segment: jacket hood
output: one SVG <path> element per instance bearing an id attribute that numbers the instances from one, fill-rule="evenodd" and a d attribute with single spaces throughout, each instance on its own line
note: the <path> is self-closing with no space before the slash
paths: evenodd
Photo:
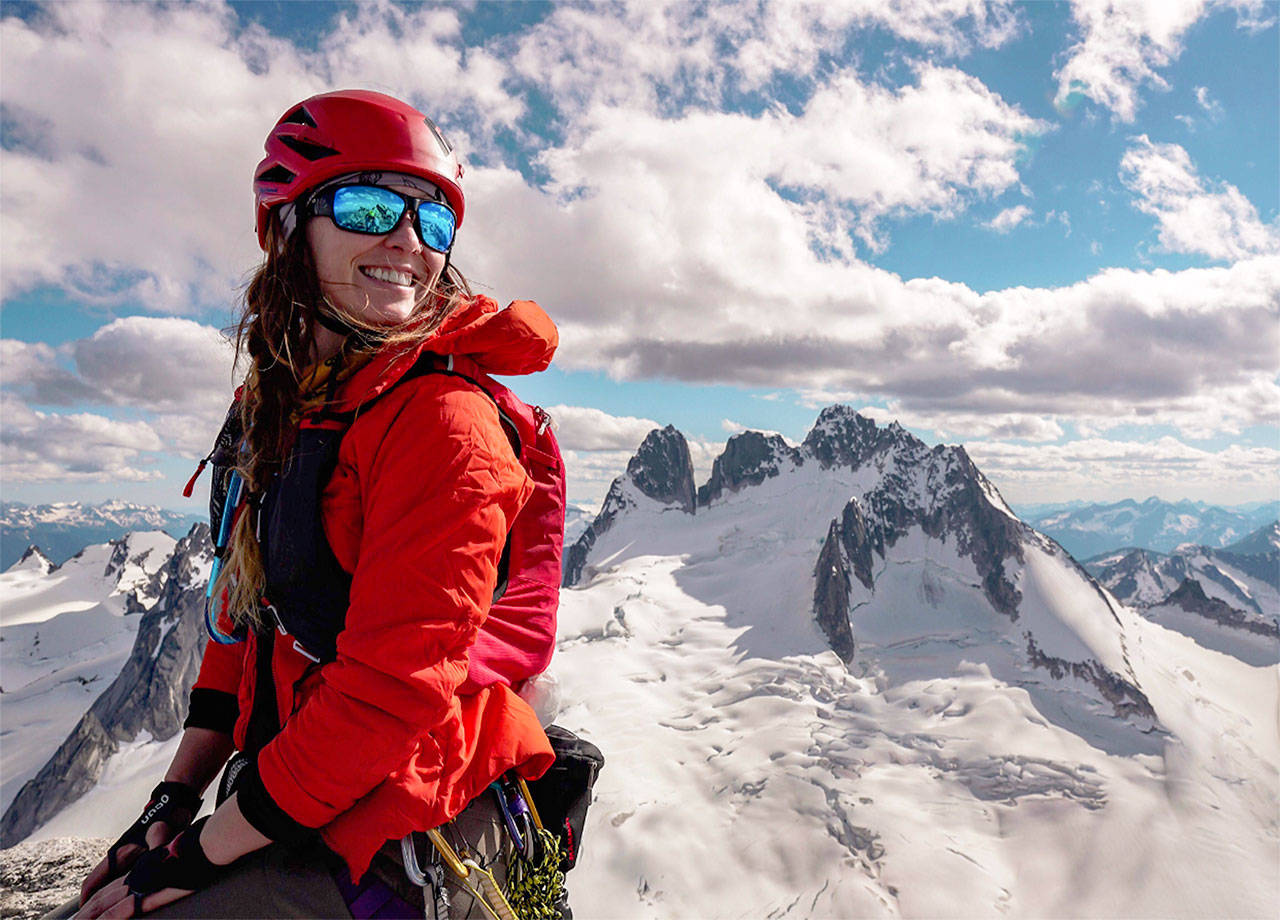
<path id="1" fill-rule="evenodd" d="M 486 373 L 504 375 L 524 375 L 544 370 L 549 366 L 558 344 L 558 331 L 549 316 L 533 301 L 514 301 L 504 310 L 491 298 L 476 294 L 453 312 L 429 338 L 407 349 L 392 349 L 377 353 L 342 386 L 335 405 L 337 410 L 351 410 L 374 398 L 395 384 L 413 365 L 423 353 L 464 356 L 472 360 Z"/>

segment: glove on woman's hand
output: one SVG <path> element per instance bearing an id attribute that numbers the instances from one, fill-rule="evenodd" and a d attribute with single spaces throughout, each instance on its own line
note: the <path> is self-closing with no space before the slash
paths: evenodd
<path id="1" fill-rule="evenodd" d="M 80 918 L 117 917 L 135 917 L 186 896 L 215 882 L 230 867 L 214 864 L 208 859 L 198 838 L 209 817 L 194 823 L 165 846 L 149 850 L 137 858 L 133 868 L 126 877 L 114 880 L 93 895 L 76 916 Z"/>
<path id="2" fill-rule="evenodd" d="M 206 887 L 218 878 L 228 867 L 214 864 L 208 859 L 199 840 L 200 833 L 209 817 L 196 822 L 174 839 L 167 847 L 150 850 L 140 857 L 124 881 L 136 899 L 165 888 L 174 888 L 194 891 Z"/>
<path id="3" fill-rule="evenodd" d="M 157 785 L 141 815 L 110 848 L 105 857 L 91 872 L 82 885 L 81 905 L 103 884 L 120 874 L 148 849 L 165 845 L 178 833 L 190 825 L 202 802 L 196 789 L 185 783 L 166 781 Z"/>

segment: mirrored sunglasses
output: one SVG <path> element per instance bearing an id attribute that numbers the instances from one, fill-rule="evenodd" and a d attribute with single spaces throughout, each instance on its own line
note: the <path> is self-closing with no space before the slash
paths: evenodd
<path id="1" fill-rule="evenodd" d="M 387 234 L 397 226 L 408 208 L 413 207 L 413 225 L 422 243 L 437 253 L 449 253 L 456 228 L 456 214 L 446 205 L 435 200 L 414 198 L 382 186 L 354 184 L 338 186 L 323 190 L 308 201 L 306 209 L 311 216 L 329 216 L 339 228 L 352 232 L 374 235 Z"/>

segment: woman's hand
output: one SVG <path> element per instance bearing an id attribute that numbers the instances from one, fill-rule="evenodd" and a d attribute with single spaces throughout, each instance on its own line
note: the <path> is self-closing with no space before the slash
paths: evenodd
<path id="1" fill-rule="evenodd" d="M 201 801 L 198 790 L 182 782 L 164 781 L 157 786 L 139 818 L 111 847 L 104 858 L 90 873 L 82 884 L 80 901 L 83 906 L 98 888 L 130 868 L 139 857 L 148 850 L 166 846 L 174 837 L 189 825 L 200 807 Z"/>
<path id="2" fill-rule="evenodd" d="M 165 888 L 138 898 L 131 892 L 125 878 L 121 876 L 99 889 L 82 907 L 74 918 L 127 918 L 141 915 L 189 895 L 193 891 L 175 888 Z"/>

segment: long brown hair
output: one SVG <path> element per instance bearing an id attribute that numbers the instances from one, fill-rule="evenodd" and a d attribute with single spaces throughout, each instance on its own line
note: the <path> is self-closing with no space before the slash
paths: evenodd
<path id="1" fill-rule="evenodd" d="M 324 298 L 303 224 L 286 237 L 277 219 L 268 228 L 264 261 L 246 284 L 242 314 L 234 330 L 237 360 L 246 359 L 248 365 L 239 404 L 244 437 L 236 467 L 252 504 L 288 457 L 296 427 L 295 415 L 303 399 L 301 384 L 308 367 L 313 363 L 318 312 L 325 309 L 356 330 L 341 346 L 345 355 L 363 351 L 410 350 L 429 337 L 471 292 L 467 279 L 450 263 L 407 322 L 391 328 L 377 326 Z M 235 520 L 222 570 L 214 587 L 214 597 L 226 596 L 226 609 L 234 624 L 262 625 L 260 607 L 265 578 L 252 514 L 240 514 Z"/>

